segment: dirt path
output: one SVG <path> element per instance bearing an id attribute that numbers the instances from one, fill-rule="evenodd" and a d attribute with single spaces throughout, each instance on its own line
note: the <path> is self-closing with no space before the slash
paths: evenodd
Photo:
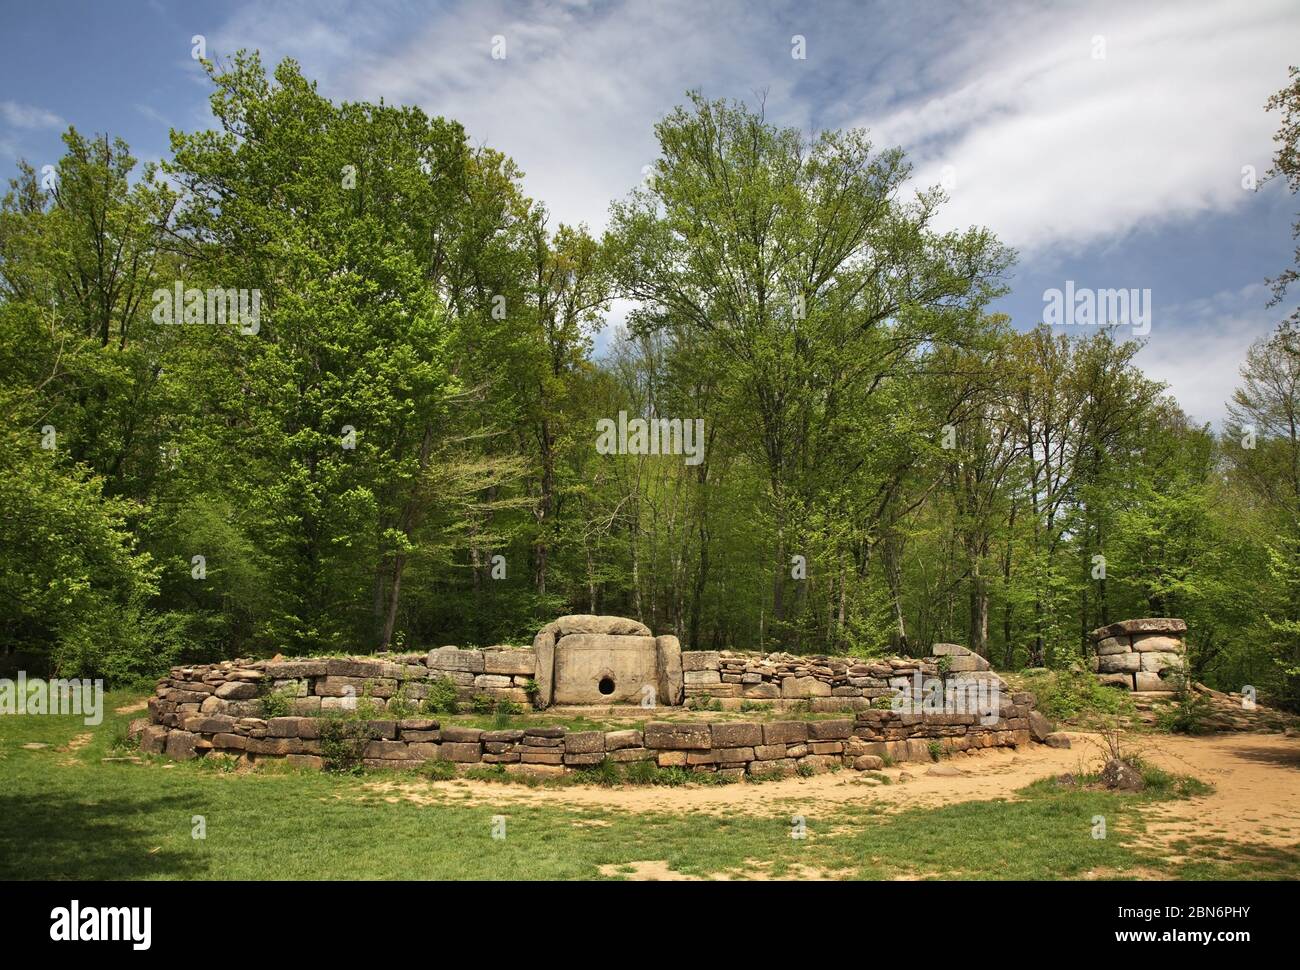
<path id="1" fill-rule="evenodd" d="M 1082 773 L 1099 768 L 1104 750 L 1098 736 L 1072 732 L 1073 748 L 1065 750 L 1036 745 L 1016 753 L 998 748 L 945 762 L 941 771 L 955 769 L 962 774 L 927 774 L 933 766 L 907 763 L 884 771 L 891 785 L 851 771 L 756 784 L 712 786 L 606 788 L 582 786 L 550 788 L 456 780 L 441 782 L 376 781 L 365 787 L 383 798 L 433 804 L 449 801 L 499 805 L 543 805 L 593 811 L 774 815 L 796 808 L 805 813 L 846 803 L 874 802 L 887 811 L 965 801 L 1015 797 L 1015 791 L 1039 779 L 1067 772 Z M 1166 843 L 1186 835 L 1217 835 L 1236 840 L 1283 846 L 1300 842 L 1300 740 L 1277 735 L 1228 734 L 1204 738 L 1160 736 L 1130 738 L 1127 749 L 1168 770 L 1194 776 L 1215 786 L 1214 794 L 1151 807 L 1148 837 Z"/>

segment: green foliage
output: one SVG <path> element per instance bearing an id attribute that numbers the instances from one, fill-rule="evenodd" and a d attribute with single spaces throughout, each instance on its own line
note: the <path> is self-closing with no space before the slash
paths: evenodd
<path id="1" fill-rule="evenodd" d="M 1156 723 L 1160 729 L 1174 733 L 1197 735 L 1209 732 L 1208 719 L 1213 712 L 1213 706 L 1209 698 L 1190 689 L 1185 688 L 1179 692 L 1174 700 L 1158 709 Z"/>
<path id="2" fill-rule="evenodd" d="M 296 692 L 288 688 L 273 689 L 267 685 L 262 691 L 259 698 L 261 709 L 261 717 L 265 719 L 287 716 L 291 711 Z"/>
<path id="3" fill-rule="evenodd" d="M 454 682 L 445 676 L 441 676 L 430 681 L 428 685 L 428 693 L 423 705 L 426 712 L 432 714 L 456 714 L 459 708 L 457 688 Z"/>
<path id="4" fill-rule="evenodd" d="M 1038 710 L 1051 720 L 1068 720 L 1093 716 L 1113 716 L 1133 713 L 1132 699 L 1126 691 L 1101 685 L 1093 674 L 1077 670 L 1059 670 L 1024 676 L 1025 688 L 1036 695 Z"/>
<path id="5" fill-rule="evenodd" d="M 326 771 L 341 773 L 357 773 L 362 770 L 365 750 L 371 738 L 369 726 L 364 719 L 344 716 L 323 716 L 320 720 L 320 741 L 323 766 Z"/>

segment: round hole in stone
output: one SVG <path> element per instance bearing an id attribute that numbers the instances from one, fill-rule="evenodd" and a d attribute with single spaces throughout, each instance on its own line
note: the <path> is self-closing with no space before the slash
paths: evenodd
<path id="1" fill-rule="evenodd" d="M 598 690 L 603 695 L 609 695 L 613 693 L 615 689 L 615 682 L 611 676 L 607 675 L 601 678 L 598 684 Z"/>

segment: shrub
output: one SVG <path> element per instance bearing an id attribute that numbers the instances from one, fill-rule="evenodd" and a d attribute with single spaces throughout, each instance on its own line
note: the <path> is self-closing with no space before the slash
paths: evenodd
<path id="1" fill-rule="evenodd" d="M 937 762 L 941 760 L 943 753 L 943 745 L 939 740 L 935 739 L 930 741 L 927 746 L 929 755 L 933 761 Z"/>
<path id="2" fill-rule="evenodd" d="M 260 697 L 261 715 L 264 719 L 287 716 L 292 709 L 292 702 L 294 698 L 294 692 L 290 687 L 276 689 L 265 687 Z"/>
<path id="3" fill-rule="evenodd" d="M 320 741 L 323 766 L 325 771 L 357 773 L 362 769 L 365 748 L 370 741 L 368 724 L 359 718 L 334 716 L 320 718 Z"/>
<path id="4" fill-rule="evenodd" d="M 440 676 L 430 682 L 427 696 L 424 702 L 424 707 L 428 713 L 439 714 L 457 714 L 459 709 L 457 689 L 456 685 L 446 676 Z"/>
<path id="5" fill-rule="evenodd" d="M 1037 696 L 1037 709 L 1052 720 L 1066 720 L 1089 714 L 1113 716 L 1133 713 L 1132 700 L 1126 691 L 1102 685 L 1093 674 L 1085 671 L 1046 671 L 1026 677 L 1027 685 Z"/>
<path id="6" fill-rule="evenodd" d="M 1208 721 L 1213 711 L 1213 707 L 1208 697 L 1185 688 L 1178 693 L 1174 702 L 1163 706 L 1157 711 L 1156 722 L 1159 728 L 1174 733 L 1194 735 L 1207 733 L 1211 730 Z"/>
<path id="7" fill-rule="evenodd" d="M 480 715 L 488 715 L 492 714 L 495 708 L 495 701 L 489 696 L 481 694 L 476 694 L 471 701 L 471 707 L 474 713 Z"/>

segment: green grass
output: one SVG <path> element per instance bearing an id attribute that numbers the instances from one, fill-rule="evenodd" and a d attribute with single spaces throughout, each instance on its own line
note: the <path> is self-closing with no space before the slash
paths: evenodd
<path id="1" fill-rule="evenodd" d="M 132 716 L 110 713 L 131 697 L 109 694 L 104 724 L 89 729 L 74 717 L 0 717 L 0 879 L 579 879 L 624 877 L 638 861 L 664 861 L 672 870 L 693 875 L 798 875 L 811 869 L 851 878 L 1053 879 L 1101 873 L 1108 878 L 1133 878 L 1152 868 L 1186 878 L 1294 878 L 1299 865 L 1295 853 L 1254 854 L 1228 843 L 1188 847 L 1188 860 L 1174 867 L 1135 848 L 1142 806 L 1154 800 L 1193 796 L 1201 790 L 1172 777 L 1137 797 L 1038 783 L 1012 801 L 975 802 L 889 814 L 864 794 L 864 801 L 822 811 L 800 804 L 797 788 L 768 814 L 718 815 L 684 811 L 643 814 L 521 803 L 514 785 L 480 786 L 473 801 L 460 788 L 438 789 L 419 775 L 334 776 L 276 765 L 237 772 L 217 761 L 177 764 L 154 758 L 108 763 L 101 759 L 132 755 L 113 746 Z M 434 800 L 426 805 L 367 786 L 374 780 L 398 780 Z M 791 839 L 791 815 L 806 816 L 807 838 Z M 1094 815 L 1107 817 L 1108 839 L 1090 837 Z M 206 817 L 207 839 L 191 838 L 194 815 Z M 506 839 L 492 839 L 493 817 L 506 816 Z M 90 742 L 73 750 L 57 750 L 75 737 L 90 733 Z M 20 747 L 32 741 L 49 745 L 38 751 Z"/>

